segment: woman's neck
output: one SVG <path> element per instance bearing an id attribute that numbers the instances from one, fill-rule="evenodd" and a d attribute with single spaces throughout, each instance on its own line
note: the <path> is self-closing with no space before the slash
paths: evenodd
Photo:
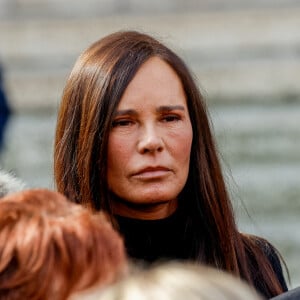
<path id="1" fill-rule="evenodd" d="M 149 204 L 144 204 L 138 203 L 140 204 L 132 203 L 115 197 L 111 202 L 112 207 L 112 211 L 114 215 L 119 215 L 125 217 L 137 219 L 149 220 L 153 220 L 166 218 L 175 212 L 178 206 L 177 198 L 171 201 Z"/>

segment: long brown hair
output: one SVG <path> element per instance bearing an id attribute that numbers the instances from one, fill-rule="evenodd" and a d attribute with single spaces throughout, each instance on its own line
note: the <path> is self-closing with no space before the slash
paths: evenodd
<path id="1" fill-rule="evenodd" d="M 117 279 L 126 270 L 126 257 L 123 242 L 119 234 L 115 231 L 102 213 L 92 214 L 89 210 L 68 201 L 63 195 L 47 190 L 30 190 L 3 197 L 0 202 L 0 299 L 13 300 L 22 299 L 43 300 L 50 299 L 63 300 L 67 298 L 70 293 L 85 289 L 95 284 L 99 286 L 110 283 Z"/>
<path id="2" fill-rule="evenodd" d="M 190 253 L 192 257 L 233 273 L 253 283 L 251 268 L 245 245 L 252 250 L 251 254 L 261 267 L 263 279 L 271 296 L 280 293 L 282 289 L 266 257 L 256 245 L 255 239 L 240 234 L 235 223 L 232 206 L 226 189 L 204 100 L 187 66 L 174 52 L 157 40 L 146 34 L 133 31 L 126 31 L 111 34 L 96 42 L 87 49 L 77 60 L 65 87 L 58 116 L 55 144 L 54 165 L 55 180 L 58 190 L 66 195 L 74 201 L 91 207 L 96 210 L 102 209 L 111 214 L 107 184 L 107 150 L 108 138 L 112 123 L 112 116 L 126 88 L 142 64 L 151 57 L 155 56 L 160 58 L 170 65 L 181 79 L 187 98 L 187 103 L 193 130 L 193 139 L 191 153 L 189 175 L 185 186 L 179 197 L 179 208 L 186 213 L 186 226 L 193 236 L 194 244 Z"/>

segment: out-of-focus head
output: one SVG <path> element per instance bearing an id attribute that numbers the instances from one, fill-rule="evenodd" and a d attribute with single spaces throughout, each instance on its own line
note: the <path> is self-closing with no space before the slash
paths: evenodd
<path id="1" fill-rule="evenodd" d="M 54 163 L 56 185 L 59 191 L 75 201 L 89 205 L 96 209 L 104 209 L 110 212 L 110 204 L 108 199 L 107 164 L 109 134 L 113 125 L 114 115 L 125 91 L 143 64 L 151 58 L 156 57 L 166 63 L 178 77 L 183 89 L 193 134 L 196 138 L 192 140 L 189 173 L 186 185 L 191 185 L 196 181 L 192 178 L 199 172 L 209 172 L 207 160 L 208 150 L 212 143 L 210 133 L 209 123 L 202 97 L 190 72 L 183 61 L 173 51 L 153 37 L 139 32 L 131 31 L 123 31 L 111 34 L 97 41 L 81 54 L 76 63 L 65 86 L 58 117 L 56 133 Z M 201 178 L 207 178 L 204 174 Z"/>
<path id="2" fill-rule="evenodd" d="M 123 242 L 118 233 L 113 230 L 103 213 L 93 214 L 81 206 L 72 203 L 59 193 L 43 189 L 35 189 L 12 194 L 2 198 L 0 202 L 0 299 L 58 299 L 66 299 L 71 292 L 82 290 L 96 284 L 102 286 L 112 282 L 126 271 L 126 257 Z"/>
<path id="3" fill-rule="evenodd" d="M 100 300 L 168 300 L 181 300 L 185 299 L 192 300 L 262 300 L 261 296 L 253 289 L 239 279 L 221 271 L 209 267 L 175 262 L 171 262 L 159 265 L 147 270 L 143 271 L 128 277 L 107 288 L 103 291 L 98 292 L 99 297 L 94 298 Z"/>

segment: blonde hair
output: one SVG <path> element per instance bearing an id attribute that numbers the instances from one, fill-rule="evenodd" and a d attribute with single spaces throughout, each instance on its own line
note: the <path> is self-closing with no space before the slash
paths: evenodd
<path id="1" fill-rule="evenodd" d="M 1 199 L 0 204 L 0 299 L 12 300 L 17 299 L 45 300 L 50 299 L 61 300 L 67 298 L 71 292 L 87 288 L 97 283 L 101 286 L 112 282 L 126 269 L 126 256 L 123 241 L 117 232 L 113 228 L 102 213 L 94 214 L 81 206 L 71 203 L 62 195 L 56 192 L 42 189 L 29 190 L 7 196 Z"/>
<path id="2" fill-rule="evenodd" d="M 99 293 L 98 300 L 192 300 L 262 300 L 263 298 L 251 287 L 240 279 L 222 271 L 209 267 L 188 263 L 170 262 L 155 266 L 147 270 L 134 274 Z"/>

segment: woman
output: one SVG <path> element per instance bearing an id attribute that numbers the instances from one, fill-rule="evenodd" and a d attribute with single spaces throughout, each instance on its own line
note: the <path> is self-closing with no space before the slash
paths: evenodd
<path id="1" fill-rule="evenodd" d="M 125 246 L 130 257 L 150 262 L 166 259 L 195 260 L 227 271 L 246 280 L 268 298 L 287 290 L 276 250 L 266 240 L 240 233 L 237 228 L 222 173 L 204 102 L 194 80 L 185 64 L 176 54 L 154 38 L 142 33 L 129 31 L 114 33 L 96 42 L 80 55 L 66 84 L 58 116 L 55 144 L 54 169 L 57 188 L 69 198 L 94 210 L 103 210 L 107 212 L 125 239 Z"/>

